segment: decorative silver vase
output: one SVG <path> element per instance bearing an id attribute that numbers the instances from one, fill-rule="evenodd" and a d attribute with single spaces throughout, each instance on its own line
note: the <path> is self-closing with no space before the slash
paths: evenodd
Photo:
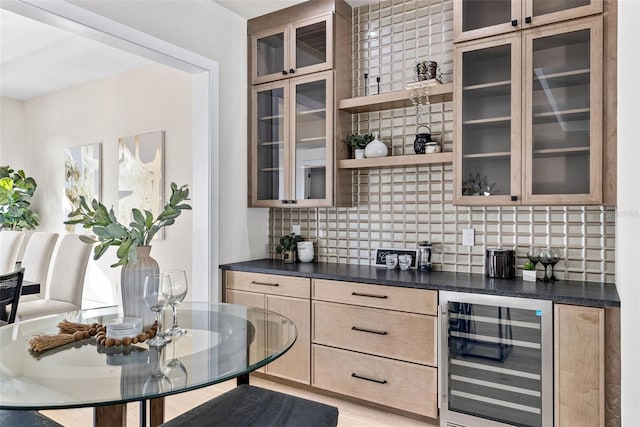
<path id="1" fill-rule="evenodd" d="M 155 322 L 155 315 L 145 304 L 143 296 L 144 283 L 146 275 L 159 274 L 159 265 L 150 255 L 151 246 L 136 247 L 136 252 L 137 262 L 124 265 L 121 271 L 121 292 L 124 316 L 138 317 L 143 319 L 143 330 Z"/>

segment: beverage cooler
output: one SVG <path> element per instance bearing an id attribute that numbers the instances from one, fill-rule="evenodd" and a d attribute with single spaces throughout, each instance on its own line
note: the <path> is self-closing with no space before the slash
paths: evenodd
<path id="1" fill-rule="evenodd" d="M 553 426 L 552 301 L 454 292 L 440 292 L 439 310 L 440 320 L 440 427 L 527 426 Z"/>

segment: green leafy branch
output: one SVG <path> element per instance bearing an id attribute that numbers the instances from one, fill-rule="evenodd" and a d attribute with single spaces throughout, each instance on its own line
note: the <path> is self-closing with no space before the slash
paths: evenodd
<path id="1" fill-rule="evenodd" d="M 279 245 L 276 246 L 276 251 L 279 255 L 285 251 L 289 251 L 296 250 L 297 246 L 297 243 L 302 241 L 305 239 L 301 236 L 294 233 L 283 236 L 279 239 Z"/>
<path id="2" fill-rule="evenodd" d="M 132 209 L 133 219 L 128 229 L 117 220 L 113 208 L 108 209 L 94 198 L 89 205 L 84 196 L 80 196 L 79 208 L 69 213 L 70 220 L 65 221 L 65 224 L 81 224 L 84 228 L 91 229 L 96 238 L 80 235 L 80 239 L 88 243 L 100 243 L 94 247 L 94 260 L 99 259 L 107 250 L 111 246 L 117 246 L 117 256 L 119 261 L 110 267 L 115 267 L 131 263 L 136 263 L 136 248 L 140 246 L 148 246 L 158 231 L 164 227 L 174 224 L 177 217 L 181 214 L 182 210 L 192 210 L 191 206 L 183 202 L 189 199 L 189 191 L 186 185 L 179 187 L 172 181 L 171 186 L 172 193 L 168 203 L 164 205 L 164 210 L 154 219 L 152 212 L 146 210 Z"/>
<path id="3" fill-rule="evenodd" d="M 31 177 L 27 177 L 23 170 L 14 171 L 10 166 L 2 166 L 0 169 L 0 228 L 7 228 L 16 230 L 20 230 L 24 229 L 33 230 L 39 225 L 39 216 L 30 210 L 31 200 L 37 187 L 36 181 Z"/>

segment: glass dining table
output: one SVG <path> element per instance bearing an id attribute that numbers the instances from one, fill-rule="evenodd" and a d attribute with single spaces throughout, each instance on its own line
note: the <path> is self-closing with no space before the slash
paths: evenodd
<path id="1" fill-rule="evenodd" d="M 162 424 L 164 416 L 164 397 L 236 378 L 239 383 L 249 383 L 249 373 L 271 362 L 286 352 L 295 342 L 297 335 L 296 327 L 289 319 L 274 312 L 235 304 L 184 303 L 178 307 L 178 322 L 187 332 L 184 336 L 170 337 L 173 341 L 162 347 L 135 346 L 106 348 L 97 344 L 95 338 L 89 338 L 49 350 L 39 355 L 32 353 L 28 341 L 37 334 L 56 334 L 58 323 L 65 320 L 89 324 L 95 322 L 102 324 L 119 316 L 117 307 L 99 308 L 29 320 L 0 327 L 0 409 L 21 410 L 34 410 L 94 407 L 94 426 L 124 426 L 126 422 L 126 402 L 144 402 L 141 406 L 141 425 L 146 425 L 146 401 L 150 402 L 150 421 L 152 426 Z"/>

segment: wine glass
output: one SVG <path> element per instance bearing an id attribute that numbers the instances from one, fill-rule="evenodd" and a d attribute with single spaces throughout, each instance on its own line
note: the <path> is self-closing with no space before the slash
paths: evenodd
<path id="1" fill-rule="evenodd" d="M 541 250 L 539 256 L 539 260 L 543 265 L 545 270 L 545 274 L 543 280 L 546 282 L 554 280 L 552 274 L 550 278 L 547 273 L 547 267 L 552 264 L 558 261 L 555 257 L 559 258 L 555 249 L 549 247 Z"/>
<path id="2" fill-rule="evenodd" d="M 167 364 L 164 370 L 164 375 L 168 378 L 172 385 L 172 387 L 181 388 L 185 387 L 187 385 L 188 375 L 187 370 L 183 363 L 175 356 L 176 344 L 179 338 L 179 337 L 173 339 L 173 355 L 171 359 Z"/>
<path id="3" fill-rule="evenodd" d="M 550 280 L 552 281 L 556 281 L 557 279 L 554 275 L 553 269 L 555 265 L 559 260 L 560 258 L 560 254 L 558 249 L 554 248 L 549 248 L 549 249 L 551 253 L 550 263 L 551 267 L 551 275 Z"/>
<path id="4" fill-rule="evenodd" d="M 149 359 L 154 368 L 152 372 L 143 385 L 143 395 L 154 395 L 161 392 L 169 391 L 173 389 L 173 385 L 169 377 L 165 373 L 161 365 L 162 355 L 164 348 L 161 346 L 154 346 L 149 348 Z"/>
<path id="5" fill-rule="evenodd" d="M 187 331 L 178 326 L 176 308 L 184 299 L 187 293 L 188 287 L 186 272 L 183 270 L 169 270 L 165 273 L 170 277 L 171 283 L 171 288 L 172 292 L 168 303 L 172 308 L 173 319 L 171 328 L 164 332 L 166 335 L 177 336 L 185 334 Z"/>
<path id="6" fill-rule="evenodd" d="M 162 313 L 166 308 L 171 297 L 171 278 L 166 274 L 154 274 L 145 276 L 143 294 L 144 302 L 149 309 L 155 313 L 157 325 L 157 332 L 155 337 L 147 341 L 148 346 L 163 346 L 171 340 L 166 338 L 162 332 L 161 317 Z"/>
<path id="7" fill-rule="evenodd" d="M 527 254 L 526 253 L 528 259 L 534 266 L 535 267 L 539 261 L 539 258 L 541 250 L 538 248 L 532 246 L 528 249 Z"/>

